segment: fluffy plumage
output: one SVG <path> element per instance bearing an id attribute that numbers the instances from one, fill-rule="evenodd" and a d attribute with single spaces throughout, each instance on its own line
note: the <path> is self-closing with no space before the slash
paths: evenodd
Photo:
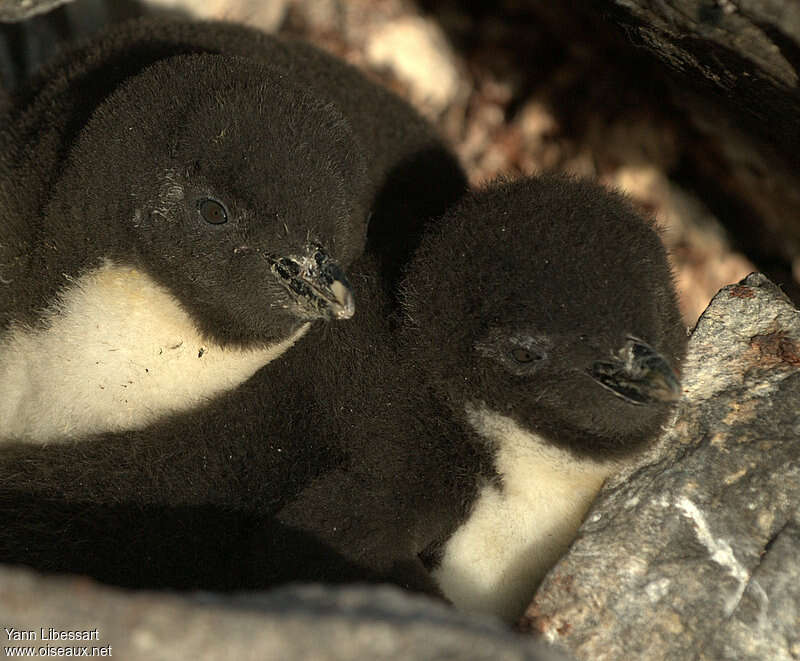
<path id="1" fill-rule="evenodd" d="M 181 416 L 158 428 L 109 436 L 92 443 L 46 450 L 10 446 L 0 453 L 0 496 L 5 524 L 0 534 L 0 560 L 84 573 L 124 585 L 223 588 L 259 587 L 286 580 L 385 580 L 449 598 L 460 607 L 514 618 L 546 569 L 565 548 L 605 476 L 659 433 L 677 393 L 676 376 L 686 346 L 664 251 L 651 225 L 635 215 L 623 199 L 589 183 L 548 176 L 494 187 L 470 196 L 447 213 L 438 228 L 429 230 L 405 278 L 402 318 L 396 328 L 387 319 L 390 306 L 373 259 L 365 258 L 353 269 L 352 283 L 361 304 L 354 320 L 311 328 L 314 339 L 298 344 L 237 391 L 224 396 L 197 416 Z M 291 386 L 281 390 L 262 386 L 283 379 Z"/>
<path id="2" fill-rule="evenodd" d="M 412 246 L 382 240 L 404 225 L 413 238 L 419 219 L 437 215 L 463 189 L 463 173 L 431 128 L 411 108 L 343 63 L 301 42 L 285 41 L 234 25 L 138 21 L 118 27 L 64 54 L 38 76 L 7 113 L 0 135 L 0 396 L 5 435 L 39 441 L 60 440 L 96 431 L 141 427 L 168 412 L 187 409 L 243 381 L 283 351 L 315 318 L 350 317 L 354 305 L 342 270 L 362 251 L 370 213 L 374 219 L 374 251 L 397 265 Z M 174 346 L 188 348 L 207 364 L 212 354 L 248 368 L 227 370 L 236 378 L 214 380 L 196 372 L 210 370 L 197 361 L 165 371 L 162 358 Z M 407 178 L 407 167 L 442 167 L 444 185 L 435 191 L 427 178 Z M 176 387 L 160 401 L 155 372 Z M 138 283 L 124 292 L 101 282 L 129 278 Z M 48 400 L 50 425 L 37 423 Z M 114 394 L 92 397 L 112 381 Z M 130 307 L 130 320 L 117 313 L 120 307 Z M 48 381 L 46 374 L 56 372 L 64 378 Z"/>

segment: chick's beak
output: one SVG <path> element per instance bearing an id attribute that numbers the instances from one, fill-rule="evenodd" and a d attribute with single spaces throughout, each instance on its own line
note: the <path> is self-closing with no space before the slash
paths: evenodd
<path id="1" fill-rule="evenodd" d="M 620 397 L 633 404 L 646 404 L 672 402 L 679 398 L 681 391 L 678 376 L 667 360 L 643 341 L 633 338 L 629 338 L 622 350 L 611 360 L 594 362 L 589 371 L 590 376 L 601 385 L 610 390 Z"/>
<path id="2" fill-rule="evenodd" d="M 355 312 L 355 302 L 351 287 L 341 267 L 317 244 L 310 244 L 302 255 L 280 256 L 271 255 L 267 257 L 271 270 L 281 285 L 285 287 L 295 301 L 299 316 L 308 319 L 320 318 L 327 319 L 350 319 Z"/>

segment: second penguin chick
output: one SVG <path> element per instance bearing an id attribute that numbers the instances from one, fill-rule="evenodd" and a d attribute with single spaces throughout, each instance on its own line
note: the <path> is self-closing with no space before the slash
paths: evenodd
<path id="1" fill-rule="evenodd" d="M 446 541 L 427 550 L 435 579 L 445 595 L 457 606 L 513 619 L 526 607 L 535 585 L 566 548 L 605 478 L 657 436 L 680 392 L 678 374 L 687 342 L 664 249 L 651 223 L 637 215 L 623 198 L 589 182 L 554 176 L 497 185 L 466 199 L 449 214 L 441 231 L 427 238 L 409 276 L 405 310 L 413 322 L 406 345 L 442 404 L 491 450 L 494 477 L 473 483 L 470 508 Z M 465 483 L 461 483 L 462 497 L 470 497 Z"/>
<path id="2" fill-rule="evenodd" d="M 346 361 L 350 371 L 328 387 L 328 396 L 338 404 L 340 427 L 335 433 L 346 457 L 340 468 L 318 478 L 277 516 L 282 524 L 313 535 L 351 562 L 410 587 L 427 590 L 419 562 L 424 563 L 442 594 L 462 609 L 492 613 L 511 620 L 521 614 L 545 572 L 565 550 L 605 478 L 658 435 L 680 391 L 677 377 L 687 342 L 664 249 L 651 223 L 639 217 L 623 198 L 594 184 L 556 176 L 546 176 L 500 184 L 468 196 L 446 213 L 438 228 L 429 232 L 408 271 L 404 308 L 405 322 L 397 341 L 399 369 L 385 363 L 388 355 L 375 352 Z M 323 569 L 313 579 L 329 578 Z M 308 566 L 325 564 L 310 557 Z"/>

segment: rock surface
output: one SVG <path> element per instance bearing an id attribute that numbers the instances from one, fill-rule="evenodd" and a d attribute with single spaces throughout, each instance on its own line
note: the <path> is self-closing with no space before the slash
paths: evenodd
<path id="1" fill-rule="evenodd" d="M 702 316 L 691 339 L 684 375 L 684 394 L 676 420 L 659 445 L 639 465 L 604 489 L 569 552 L 547 576 L 521 625 L 582 659 L 675 659 L 786 660 L 800 658 L 800 447 L 800 313 L 774 284 L 758 273 L 737 284 L 723 288 Z"/>
<path id="2" fill-rule="evenodd" d="M 456 100 L 462 87 L 460 73 L 455 64 L 455 58 L 441 30 L 434 22 L 418 17 L 409 17 L 382 25 L 369 36 L 365 48 L 365 54 L 369 64 L 377 68 L 386 67 L 407 84 L 413 101 L 420 107 L 429 109 L 431 115 L 439 114 Z"/>
<path id="3" fill-rule="evenodd" d="M 444 659 L 499 661 L 567 661 L 567 657 L 545 648 L 542 644 L 509 632 L 495 620 L 466 617 L 428 599 L 410 596 L 390 587 L 333 589 L 316 586 L 291 587 L 246 597 L 237 597 L 202 594 L 185 597 L 152 593 L 129 593 L 93 585 L 88 580 L 71 578 L 45 578 L 27 571 L 0 569 L 0 626 L 37 633 L 38 640 L 9 641 L 7 632 L 1 632 L 4 646 L 110 646 L 110 656 L 128 660 L 173 661 L 259 661 L 277 659 L 284 661 L 327 661 L 366 659 L 422 661 Z M 41 629 L 48 633 L 51 627 L 56 631 L 97 631 L 95 641 L 41 640 Z"/>
<path id="4" fill-rule="evenodd" d="M 798 74 L 800 41 L 800 5 L 790 0 L 668 0 L 654 3 L 648 0 L 607 0 L 595 6 L 611 11 L 614 19 L 623 25 L 631 39 L 649 49 L 672 68 L 697 81 L 703 81 L 741 110 L 743 121 L 757 134 L 772 142 L 797 165 L 799 154 L 786 147 L 800 144 L 800 125 L 794 120 L 800 112 L 800 91 Z"/>
<path id="5" fill-rule="evenodd" d="M 272 32 L 278 29 L 284 19 L 288 6 L 289 0 L 271 0 L 256 2 L 249 0 L 203 0 L 199 3 L 195 0 L 140 0 L 148 12 L 158 10 L 179 13 L 198 20 L 232 20 L 239 17 L 267 32 Z"/>
<path id="6" fill-rule="evenodd" d="M 49 11 L 60 5 L 70 2 L 72 0 L 0 0 L 0 21 L 6 22 L 19 21 L 24 20 L 35 15 Z"/>

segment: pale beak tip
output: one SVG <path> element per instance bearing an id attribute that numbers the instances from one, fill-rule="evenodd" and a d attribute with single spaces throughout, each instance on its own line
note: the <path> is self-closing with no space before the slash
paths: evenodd
<path id="1" fill-rule="evenodd" d="M 355 299 L 349 287 L 339 280 L 335 280 L 331 285 L 331 290 L 335 298 L 335 302 L 331 302 L 333 316 L 338 319 L 347 319 L 352 318 L 355 312 Z"/>

